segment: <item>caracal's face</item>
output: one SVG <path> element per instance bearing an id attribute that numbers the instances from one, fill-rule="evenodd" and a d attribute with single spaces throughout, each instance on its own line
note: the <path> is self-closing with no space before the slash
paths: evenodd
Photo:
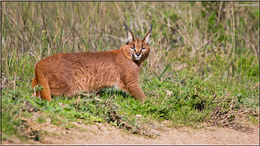
<path id="1" fill-rule="evenodd" d="M 137 61 L 142 61 L 148 56 L 150 49 L 149 45 L 144 42 L 144 41 L 140 39 L 137 39 L 133 41 L 134 42 L 129 43 L 127 47 L 128 49 L 127 48 L 130 58 L 131 56 L 132 60 Z"/>
<path id="2" fill-rule="evenodd" d="M 124 51 L 126 56 L 134 61 L 140 62 L 144 60 L 148 55 L 150 51 L 150 42 L 151 32 L 152 26 L 150 26 L 150 28 L 148 32 L 143 39 L 137 38 L 135 39 L 132 32 L 129 30 L 128 30 L 127 35 L 127 39 L 126 48 L 125 46 Z"/>

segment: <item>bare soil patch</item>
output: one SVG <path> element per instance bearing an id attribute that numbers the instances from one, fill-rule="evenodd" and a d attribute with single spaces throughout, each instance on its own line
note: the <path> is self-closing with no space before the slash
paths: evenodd
<path id="1" fill-rule="evenodd" d="M 155 127 L 153 132 L 160 134 L 153 138 L 142 136 L 136 134 L 132 134 L 128 131 L 112 126 L 106 123 L 98 123 L 91 125 L 87 125 L 79 123 L 74 122 L 75 127 L 71 128 L 63 128 L 47 123 L 43 125 L 37 127 L 42 127 L 42 131 L 43 130 L 47 131 L 47 134 L 42 134 L 39 141 L 31 140 L 22 141 L 16 138 L 10 138 L 1 142 L 4 144 L 69 144 L 254 144 L 259 145 L 259 125 L 250 125 L 249 130 L 245 131 L 238 131 L 234 129 L 217 127 L 205 125 L 204 128 L 196 129 L 191 128 L 187 127 L 177 128 L 173 127 L 159 126 Z"/>

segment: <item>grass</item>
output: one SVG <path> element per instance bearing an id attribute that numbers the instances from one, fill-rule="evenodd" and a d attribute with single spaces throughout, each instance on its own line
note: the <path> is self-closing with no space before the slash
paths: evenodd
<path id="1" fill-rule="evenodd" d="M 243 113 L 246 118 L 254 124 L 259 122 L 259 24 L 259 11 L 257 6 L 247 7 L 238 6 L 243 2 L 236 3 L 220 2 L 216 3 L 204 2 L 171 2 L 167 3 L 145 2 L 112 3 L 108 2 L 70 3 L 26 3 L 4 2 L 2 6 L 2 58 L 1 62 L 2 88 L 2 131 L 5 135 L 5 139 L 10 135 L 24 136 L 21 131 L 25 126 L 24 118 L 30 119 L 36 114 L 41 115 L 34 121 L 40 124 L 47 122 L 47 118 L 51 119 L 51 124 L 67 128 L 75 128 L 74 122 L 89 124 L 106 122 L 134 133 L 153 137 L 147 128 L 152 121 L 160 122 L 168 121 L 168 125 L 177 126 L 188 126 L 195 127 L 205 122 L 221 126 L 227 126 L 237 122 L 238 115 Z M 146 32 L 150 23 L 153 24 L 152 43 L 152 50 L 147 60 L 142 64 L 141 77 L 141 85 L 147 97 L 143 104 L 126 93 L 112 89 L 102 90 L 99 94 L 91 93 L 83 93 L 71 98 L 64 97 L 54 97 L 51 102 L 32 97 L 33 91 L 31 87 L 35 63 L 45 57 L 60 52 L 74 52 L 94 50 L 94 51 L 116 49 L 121 46 L 125 37 L 125 32 L 121 25 L 125 20 L 136 35 L 143 36 Z M 40 133 L 33 131 L 29 134 L 35 134 L 34 140 L 40 140 Z"/>

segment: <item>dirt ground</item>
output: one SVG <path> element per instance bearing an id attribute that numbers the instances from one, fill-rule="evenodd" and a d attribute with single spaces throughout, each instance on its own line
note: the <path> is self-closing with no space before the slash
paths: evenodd
<path id="1" fill-rule="evenodd" d="M 63 129 L 57 126 L 49 124 L 44 125 L 43 129 L 49 132 L 45 135 L 38 141 L 29 140 L 25 141 L 22 141 L 16 138 L 9 138 L 8 140 L 2 141 L 2 144 L 252 144 L 259 145 L 259 126 L 255 125 L 251 125 L 249 130 L 245 132 L 239 131 L 229 128 L 224 128 L 208 126 L 204 126 L 204 128 L 196 129 L 189 128 L 185 127 L 179 128 L 169 127 L 163 126 L 165 127 L 155 128 L 153 132 L 159 134 L 159 135 L 154 138 L 151 138 L 134 134 L 130 134 L 130 132 L 115 127 L 108 124 L 102 124 L 98 123 L 93 125 L 87 125 L 78 123 L 73 123 L 78 126 L 82 128 L 71 128 Z"/>

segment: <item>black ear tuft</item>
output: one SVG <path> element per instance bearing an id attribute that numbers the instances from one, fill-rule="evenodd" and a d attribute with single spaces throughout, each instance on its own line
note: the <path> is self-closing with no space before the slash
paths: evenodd
<path id="1" fill-rule="evenodd" d="M 152 27 L 152 24 L 150 24 L 149 33 L 151 33 L 152 29 L 153 25 Z"/>
<path id="2" fill-rule="evenodd" d="M 150 41 L 152 28 L 152 26 L 151 24 L 148 32 L 145 36 L 143 40 L 147 45 L 150 45 L 151 42 Z"/>
<path id="3" fill-rule="evenodd" d="M 126 24 L 123 24 L 123 25 L 127 31 L 127 35 L 126 44 L 128 44 L 133 41 L 134 41 L 134 37 L 133 34 Z"/>
<path id="4" fill-rule="evenodd" d="M 123 25 L 126 30 L 129 30 L 128 26 L 124 23 Z"/>

